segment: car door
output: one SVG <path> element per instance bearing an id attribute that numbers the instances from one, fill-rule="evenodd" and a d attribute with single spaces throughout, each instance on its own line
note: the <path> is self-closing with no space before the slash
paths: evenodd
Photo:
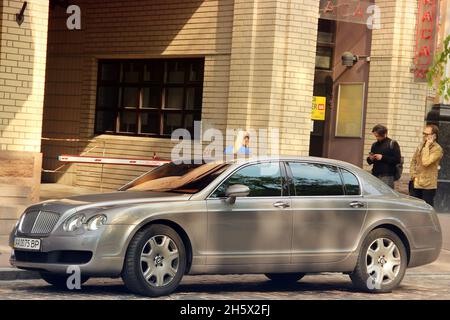
<path id="1" fill-rule="evenodd" d="M 238 265 L 261 264 L 290 264 L 292 233 L 292 214 L 290 200 L 285 181 L 285 171 L 278 161 L 248 164 L 242 166 L 223 181 L 207 200 L 207 218 L 208 222 L 207 251 L 207 265 Z M 237 184 L 249 186 L 250 194 L 246 197 L 238 197 L 233 205 L 226 202 L 225 192 L 228 186 Z"/>
<path id="2" fill-rule="evenodd" d="M 356 246 L 363 225 L 367 210 L 367 204 L 361 193 L 361 188 L 358 178 L 352 172 L 334 166 L 319 163 L 301 162 L 288 162 L 286 167 L 289 175 L 293 194 L 291 203 L 293 210 L 293 237 L 292 260 L 293 264 L 306 263 L 321 263 L 334 262 L 344 259 Z"/>

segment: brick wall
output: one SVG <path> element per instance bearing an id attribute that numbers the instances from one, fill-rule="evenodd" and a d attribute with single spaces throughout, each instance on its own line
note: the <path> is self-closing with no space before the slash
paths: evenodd
<path id="1" fill-rule="evenodd" d="M 405 161 L 405 171 L 403 176 L 404 182 L 409 178 L 409 164 L 412 156 L 421 138 L 421 131 L 423 127 L 426 107 L 427 85 L 414 82 L 414 74 L 410 72 L 410 68 L 413 64 L 415 37 L 415 30 L 417 7 L 417 1 L 399 1 L 377 0 L 376 4 L 381 8 L 381 29 L 373 30 L 372 51 L 372 58 L 370 68 L 364 156 L 366 156 L 374 140 L 371 130 L 378 123 L 385 124 L 389 129 L 389 136 L 399 142 Z M 404 185 L 400 188 L 404 190 Z"/>
<path id="2" fill-rule="evenodd" d="M 44 122 L 44 135 L 55 138 L 77 138 L 88 140 L 95 138 L 96 142 L 86 143 L 45 142 L 43 146 L 44 156 L 44 169 L 54 169 L 61 165 L 56 159 L 57 155 L 63 153 L 79 154 L 94 148 L 89 154 L 117 157 L 151 157 L 155 153 L 162 158 L 169 158 L 173 145 L 169 139 L 163 139 L 102 135 L 93 137 L 94 128 L 97 76 L 97 60 L 104 58 L 149 58 L 189 56 L 205 56 L 205 71 L 202 120 L 205 128 L 212 127 L 225 131 L 228 93 L 229 67 L 233 13 L 233 0 L 209 1 L 150 0 L 140 1 L 119 1 L 115 0 L 87 1 L 77 1 L 81 8 L 82 16 L 82 31 L 68 31 L 65 25 L 67 15 L 61 7 L 51 11 L 50 16 L 48 75 L 46 86 L 46 94 Z M 56 181 L 99 189 L 101 176 L 104 189 L 115 189 L 147 169 L 139 167 L 84 165 L 72 165 L 63 170 L 64 174 L 46 174 L 46 181 Z"/>
<path id="3" fill-rule="evenodd" d="M 82 96 L 81 87 L 83 79 L 83 59 L 85 30 L 77 31 L 67 31 L 66 22 L 68 16 L 63 8 L 57 6 L 50 9 L 48 45 L 47 55 L 48 59 L 46 76 L 42 136 L 47 139 L 61 139 L 80 138 L 80 109 Z M 58 140 L 44 140 L 42 144 L 43 160 L 43 168 L 47 170 L 54 170 L 62 165 L 57 159 L 57 155 L 78 153 L 78 143 Z M 57 181 L 68 184 L 76 184 L 76 165 L 68 165 L 59 173 L 43 173 L 43 181 L 48 182 Z"/>
<path id="4" fill-rule="evenodd" d="M 15 15 L 20 12 L 23 1 L 0 1 L 0 152 L 0 245 L 6 245 L 8 236 L 19 216 L 27 206 L 39 200 L 39 191 L 42 161 L 40 152 L 46 57 L 47 43 L 47 32 L 48 0 L 29 0 L 24 21 L 20 27 L 15 20 Z"/>
<path id="5" fill-rule="evenodd" d="M 310 115 L 313 86 L 318 16 L 318 4 L 311 1 L 252 1 L 236 0 L 235 5 L 230 72 L 230 83 L 228 113 L 228 128 L 280 128 L 280 153 L 288 155 L 307 155 L 309 151 L 309 137 L 311 125 Z"/>
<path id="6" fill-rule="evenodd" d="M 30 0 L 25 14 L 25 20 L 21 26 L 16 23 L 15 16 L 21 9 L 23 1 L 10 0 L 0 2 L 2 11 L 0 25 L 1 29 L 0 60 L 0 150 L 40 152 L 45 73 L 47 42 L 47 22 L 49 1 L 45 0 Z"/>
<path id="7" fill-rule="evenodd" d="M 103 135 L 93 137 L 97 78 L 97 58 L 149 58 L 167 56 L 205 56 L 205 72 L 202 117 L 203 129 L 216 128 L 220 130 L 241 128 L 281 128 L 281 154 L 306 155 L 309 149 L 310 115 L 314 68 L 318 17 L 318 4 L 310 1 L 243 1 L 239 0 L 213 1 L 132 1 L 104 0 L 100 1 L 79 1 L 82 12 L 82 31 L 67 31 L 64 23 L 66 15 L 61 8 L 51 12 L 48 71 L 46 91 L 44 135 L 54 137 L 71 137 L 97 140 L 92 143 L 71 144 L 59 142 L 46 142 L 43 147 L 44 153 L 44 167 L 53 169 L 60 165 L 55 159 L 61 152 L 80 153 L 93 149 L 89 154 L 119 157 L 150 157 L 154 153 L 163 158 L 169 158 L 173 144 L 168 139 L 161 139 Z M 86 187 L 113 189 L 127 182 L 131 178 L 143 172 L 145 168 L 89 165 L 71 165 L 66 174 L 47 174 L 48 180 L 64 182 Z"/>

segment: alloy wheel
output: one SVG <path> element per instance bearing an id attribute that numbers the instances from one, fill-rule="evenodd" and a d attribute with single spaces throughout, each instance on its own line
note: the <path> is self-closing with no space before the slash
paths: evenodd
<path id="1" fill-rule="evenodd" d="M 166 286 L 172 282 L 178 271 L 180 260 L 179 251 L 173 239 L 165 235 L 156 235 L 149 239 L 143 247 L 141 254 L 141 271 L 145 279 L 151 286 L 158 287 Z"/>
<path id="2" fill-rule="evenodd" d="M 367 272 L 376 284 L 388 285 L 394 281 L 399 274 L 401 267 L 401 259 L 400 250 L 392 240 L 385 238 L 381 238 L 374 240 L 368 248 L 366 256 L 366 264 Z"/>

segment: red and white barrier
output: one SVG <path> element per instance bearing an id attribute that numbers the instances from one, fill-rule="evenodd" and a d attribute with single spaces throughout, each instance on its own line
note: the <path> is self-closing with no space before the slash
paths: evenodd
<path id="1" fill-rule="evenodd" d="M 153 167 L 157 167 L 165 164 L 171 162 L 164 160 L 142 159 L 119 158 L 105 157 L 92 157 L 88 156 L 68 155 L 62 155 L 58 157 L 58 161 L 69 163 L 78 163 L 101 164 L 126 165 L 146 166 Z"/>

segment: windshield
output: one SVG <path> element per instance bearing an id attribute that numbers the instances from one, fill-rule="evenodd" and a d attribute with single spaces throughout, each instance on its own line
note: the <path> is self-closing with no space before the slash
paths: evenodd
<path id="1" fill-rule="evenodd" d="M 155 169 L 141 176 L 120 189 L 122 191 L 156 191 L 163 192 L 167 191 L 174 192 L 192 194 L 196 193 L 202 190 L 207 186 L 218 176 L 228 168 L 230 164 L 222 162 L 217 162 L 202 164 L 176 164 L 172 162 Z"/>

